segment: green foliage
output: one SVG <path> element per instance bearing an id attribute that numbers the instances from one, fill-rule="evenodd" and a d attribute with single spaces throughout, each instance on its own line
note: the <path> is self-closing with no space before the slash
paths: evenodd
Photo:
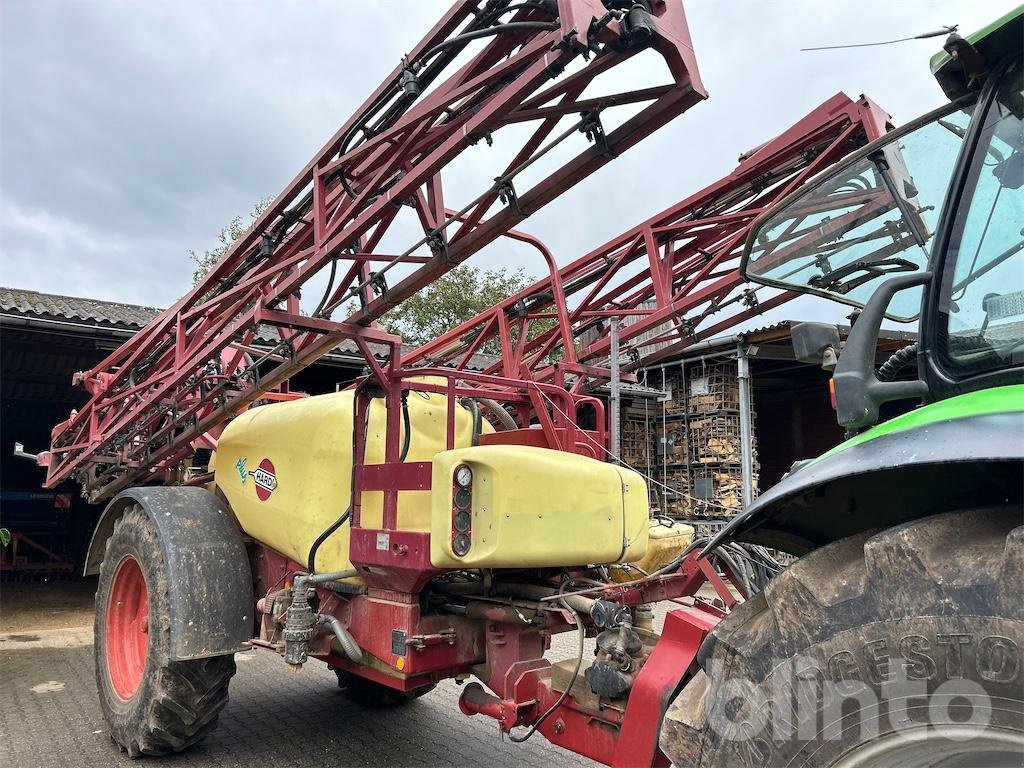
<path id="1" fill-rule="evenodd" d="M 402 336 L 405 342 L 417 346 L 434 339 L 465 321 L 474 317 L 524 288 L 533 281 L 521 270 L 515 271 L 500 269 L 482 271 L 478 268 L 462 265 L 455 268 L 387 314 L 382 319 L 382 324 L 388 331 Z M 496 340 L 485 345 L 481 351 L 494 354 L 500 351 Z"/>
<path id="2" fill-rule="evenodd" d="M 402 336 L 406 343 L 419 346 L 489 309 L 534 282 L 523 270 L 497 269 L 487 270 L 461 265 L 441 277 L 383 317 L 380 324 L 388 331 Z M 193 285 L 197 284 L 224 255 L 235 241 L 243 235 L 269 204 L 270 199 L 257 202 L 248 217 L 236 216 L 218 233 L 219 245 L 200 254 L 190 250 L 188 255 L 196 265 L 193 275 Z M 530 322 L 529 338 L 533 339 L 551 327 L 555 321 L 542 319 Z M 481 353 L 500 354 L 500 345 L 495 339 L 483 345 Z M 346 314 L 353 312 L 356 306 L 354 302 L 345 308 Z M 517 336 L 513 328 L 513 340 Z"/>
<path id="3" fill-rule="evenodd" d="M 8 529 L 4 528 L 0 528 L 0 546 L 7 547 L 10 543 L 12 539 L 11 533 Z"/>
<path id="4" fill-rule="evenodd" d="M 202 255 L 198 254 L 193 250 L 189 250 L 189 256 L 196 265 L 192 279 L 193 285 L 198 284 L 207 273 L 224 255 L 235 241 L 242 236 L 270 204 L 271 199 L 267 198 L 256 203 L 253 208 L 247 220 L 240 216 L 236 216 L 220 230 L 218 237 L 219 245 L 212 249 L 205 251 Z"/>

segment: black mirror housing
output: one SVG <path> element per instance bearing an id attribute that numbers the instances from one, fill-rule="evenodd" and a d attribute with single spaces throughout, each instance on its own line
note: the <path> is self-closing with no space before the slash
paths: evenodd
<path id="1" fill-rule="evenodd" d="M 813 322 L 802 322 L 794 325 L 790 332 L 794 356 L 799 361 L 804 363 L 820 365 L 824 368 L 830 369 L 835 366 L 835 362 L 839 352 L 840 344 L 840 335 L 838 327 L 830 324 Z"/>
<path id="2" fill-rule="evenodd" d="M 880 327 L 887 308 L 894 295 L 901 290 L 925 284 L 931 280 L 932 272 L 926 271 L 892 278 L 880 285 L 864 307 L 851 331 L 833 376 L 838 422 L 849 430 L 855 430 L 875 424 L 879 417 L 879 408 L 885 402 L 916 397 L 924 397 L 929 390 L 925 381 L 879 381 L 875 371 L 875 357 Z"/>

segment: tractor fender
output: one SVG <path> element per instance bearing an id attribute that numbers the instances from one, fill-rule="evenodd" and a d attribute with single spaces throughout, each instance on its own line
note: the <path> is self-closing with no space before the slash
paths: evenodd
<path id="1" fill-rule="evenodd" d="M 1021 502 L 1024 481 L 1024 411 L 981 414 L 925 424 L 893 432 L 839 449 L 799 467 L 761 496 L 712 539 L 707 549 L 732 540 L 760 544 L 799 556 L 837 540 L 873 529 L 883 528 L 951 510 Z"/>
<path id="2" fill-rule="evenodd" d="M 109 538 L 116 522 L 128 508 L 137 505 L 148 515 L 156 526 L 170 584 L 170 651 L 172 660 L 187 660 L 231 654 L 245 648 L 252 637 L 254 622 L 253 585 L 248 557 L 241 532 L 225 502 L 201 487 L 168 486 L 130 488 L 117 495 L 102 513 L 86 554 L 85 576 L 98 573 Z"/>

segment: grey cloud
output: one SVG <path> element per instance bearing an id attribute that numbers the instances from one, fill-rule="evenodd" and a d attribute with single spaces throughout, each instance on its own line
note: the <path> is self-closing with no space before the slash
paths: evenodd
<path id="1" fill-rule="evenodd" d="M 213 246 L 218 228 L 261 198 L 276 194 L 443 12 L 446 2 L 384 2 L 75 2 L 8 0 L 0 8 L 0 282 L 42 290 L 166 306 L 187 288 L 191 271 L 186 252 Z M 838 90 L 869 93 L 901 122 L 942 101 L 928 72 L 927 60 L 942 39 L 891 47 L 816 54 L 799 54 L 800 46 L 899 36 L 954 22 L 972 30 L 1009 8 L 1013 2 L 925 2 L 732 2 L 690 0 L 685 3 L 703 78 L 713 96 L 536 215 L 523 227 L 545 238 L 562 264 L 729 171 L 739 152 L 766 140 Z M 505 260 L 538 273 L 542 265 L 528 253 L 498 249 L 474 262 L 488 267 Z"/>

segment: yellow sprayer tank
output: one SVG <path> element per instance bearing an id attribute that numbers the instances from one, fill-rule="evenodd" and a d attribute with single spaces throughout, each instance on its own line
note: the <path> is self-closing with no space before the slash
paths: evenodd
<path id="1" fill-rule="evenodd" d="M 695 530 L 692 526 L 677 522 L 667 524 L 661 519 L 656 518 L 651 520 L 649 534 L 649 544 L 646 555 L 634 563 L 638 567 L 644 571 L 650 573 L 670 562 L 692 543 Z"/>
<path id="2" fill-rule="evenodd" d="M 349 390 L 254 408 L 236 417 L 226 428 L 218 442 L 215 464 L 215 485 L 224 494 L 244 531 L 256 540 L 304 565 L 312 544 L 349 506 L 352 466 L 353 391 Z M 446 397 L 440 394 L 411 391 L 407 394 L 412 436 L 406 461 L 430 461 L 445 448 Z M 399 494 L 398 525 L 403 530 L 429 531 L 431 509 L 430 492 L 409 492 Z M 349 526 L 343 526 L 323 544 L 317 552 L 316 571 L 324 572 L 348 569 Z M 366 464 L 383 463 L 386 410 L 383 399 L 371 401 L 366 446 Z M 364 527 L 378 527 L 382 521 L 382 493 L 365 493 L 360 516 Z M 471 445 L 473 414 L 460 405 L 456 407 L 456 447 Z M 484 431 L 493 431 L 485 420 Z"/>
<path id="3" fill-rule="evenodd" d="M 455 450 L 448 451 L 445 444 L 446 398 L 443 394 L 408 391 L 411 436 L 407 462 L 433 462 L 433 490 L 400 492 L 398 500 L 398 529 L 431 533 L 431 562 L 438 568 L 508 568 L 626 562 L 642 558 L 648 548 L 647 489 L 641 477 L 632 471 L 583 456 L 528 446 L 498 445 L 472 446 L 473 413 L 457 404 Z M 259 542 L 304 565 L 312 544 L 349 506 L 352 466 L 353 391 L 345 391 L 254 408 L 234 418 L 221 435 L 214 460 L 216 488 L 225 496 L 243 530 Z M 473 492 L 473 546 L 463 558 L 452 552 L 452 473 L 461 463 L 472 466 L 478 480 Z M 344 525 L 317 549 L 316 572 L 329 572 L 351 568 L 348 551 L 350 526 Z M 375 398 L 370 407 L 365 463 L 384 463 L 385 401 Z M 365 492 L 361 508 L 361 526 L 373 529 L 382 525 L 382 492 Z M 484 419 L 483 431 L 494 430 Z"/>

